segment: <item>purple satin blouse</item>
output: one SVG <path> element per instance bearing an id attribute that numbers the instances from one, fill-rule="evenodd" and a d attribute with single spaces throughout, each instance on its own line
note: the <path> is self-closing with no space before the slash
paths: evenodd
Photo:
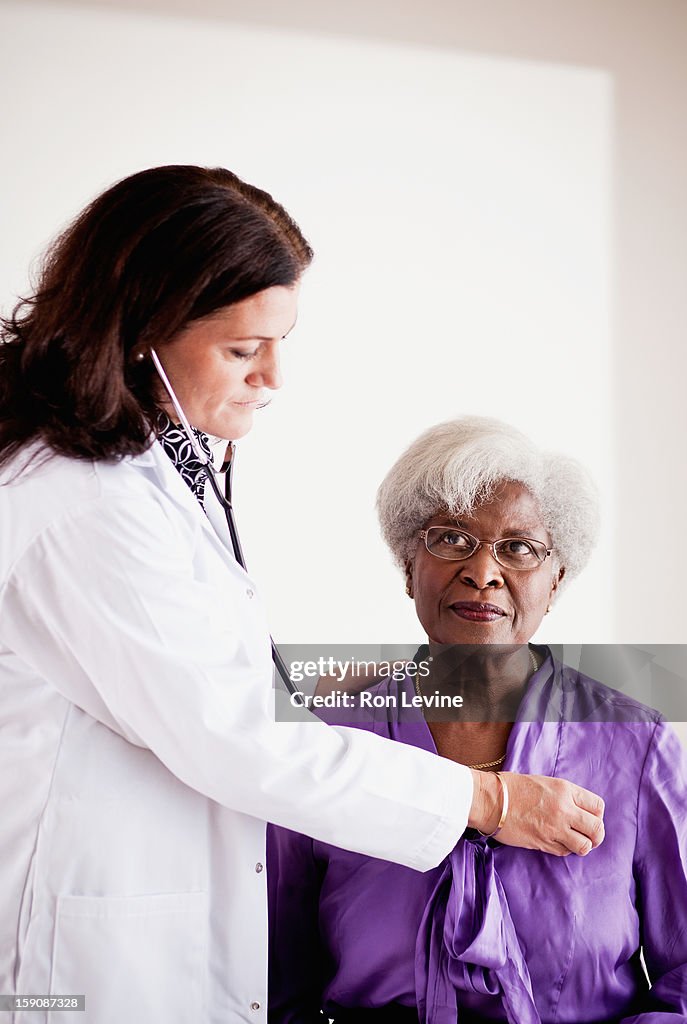
<path id="1" fill-rule="evenodd" d="M 503 846 L 467 831 L 442 865 L 425 873 L 344 851 L 278 827 L 268 829 L 268 881 L 270 905 L 270 1024 L 305 1024 L 333 1005 L 367 1009 L 394 1004 L 417 1006 L 420 1020 L 429 1024 L 455 1024 L 464 1018 L 526 1024 L 608 1024 L 676 1024 L 687 1021 L 687 759 L 677 736 L 657 713 L 553 660 L 549 655 L 529 683 L 509 739 L 504 770 L 564 777 L 600 794 L 606 803 L 604 843 L 585 858 L 552 856 Z M 373 720 L 356 726 L 436 753 L 430 730 L 418 710 L 389 721 L 386 710 Z M 412 696 L 412 681 L 384 682 L 377 692 L 403 689 Z M 651 987 L 639 960 L 642 949 Z"/>

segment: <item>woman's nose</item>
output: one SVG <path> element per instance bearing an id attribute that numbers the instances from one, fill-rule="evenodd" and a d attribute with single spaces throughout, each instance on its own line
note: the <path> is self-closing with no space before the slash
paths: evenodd
<path id="1" fill-rule="evenodd" d="M 276 345 L 266 346 L 259 359 L 252 367 L 246 379 L 251 385 L 275 390 L 281 387 L 283 381 L 280 366 L 279 354 Z"/>
<path id="2" fill-rule="evenodd" d="M 460 570 L 461 580 L 467 585 L 479 590 L 490 588 L 500 588 L 504 583 L 501 566 L 496 560 L 491 549 L 484 543 L 475 553 L 461 563 Z"/>

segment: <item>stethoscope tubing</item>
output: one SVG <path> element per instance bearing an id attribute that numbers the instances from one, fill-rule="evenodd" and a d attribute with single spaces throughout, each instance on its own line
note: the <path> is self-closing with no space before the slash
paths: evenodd
<path id="1" fill-rule="evenodd" d="M 233 510 L 232 497 L 232 484 L 234 460 L 234 443 L 230 442 L 231 455 L 225 475 L 225 495 L 222 494 L 213 469 L 209 464 L 205 466 L 207 479 L 224 512 L 235 559 L 242 568 L 247 571 Z M 272 659 L 274 665 L 287 690 L 291 694 L 299 693 L 297 686 L 292 680 L 287 666 L 273 638 L 270 636 Z"/>
<path id="2" fill-rule="evenodd" d="M 155 350 L 151 348 L 150 353 L 155 368 L 178 416 L 181 425 L 198 460 L 201 464 L 213 492 L 224 512 L 234 556 L 238 564 L 247 572 L 247 569 L 233 512 L 232 495 L 232 486 L 235 446 L 233 441 L 229 442 L 229 458 L 225 462 L 225 493 L 222 494 L 213 465 L 201 448 L 161 362 Z M 273 663 L 288 692 L 292 695 L 298 693 L 298 688 L 292 680 L 287 666 L 273 638 L 270 635 L 270 640 Z"/>

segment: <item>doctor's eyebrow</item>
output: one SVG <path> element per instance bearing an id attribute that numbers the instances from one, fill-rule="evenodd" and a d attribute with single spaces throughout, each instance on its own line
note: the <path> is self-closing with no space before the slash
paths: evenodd
<path id="1" fill-rule="evenodd" d="M 252 335 L 250 336 L 245 336 L 241 337 L 235 336 L 230 339 L 234 342 L 248 342 L 252 341 L 265 342 L 269 342 L 275 340 L 275 336 L 264 336 Z M 283 340 L 289 335 L 296 325 L 296 319 L 284 335 L 280 336 L 279 340 Z"/>

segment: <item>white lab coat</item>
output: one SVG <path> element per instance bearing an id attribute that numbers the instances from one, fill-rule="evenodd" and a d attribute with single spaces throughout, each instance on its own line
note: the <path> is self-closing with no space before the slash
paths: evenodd
<path id="1" fill-rule="evenodd" d="M 0 490 L 0 993 L 86 995 L 86 1012 L 16 1013 L 15 1024 L 224 1024 L 266 1021 L 266 950 L 265 819 L 359 852 L 428 870 L 448 852 L 464 828 L 473 790 L 468 770 L 449 761 L 360 731 L 332 728 L 317 722 L 274 722 L 269 638 L 257 587 L 237 563 L 158 444 L 139 457 L 97 464 L 55 457 Z"/>

